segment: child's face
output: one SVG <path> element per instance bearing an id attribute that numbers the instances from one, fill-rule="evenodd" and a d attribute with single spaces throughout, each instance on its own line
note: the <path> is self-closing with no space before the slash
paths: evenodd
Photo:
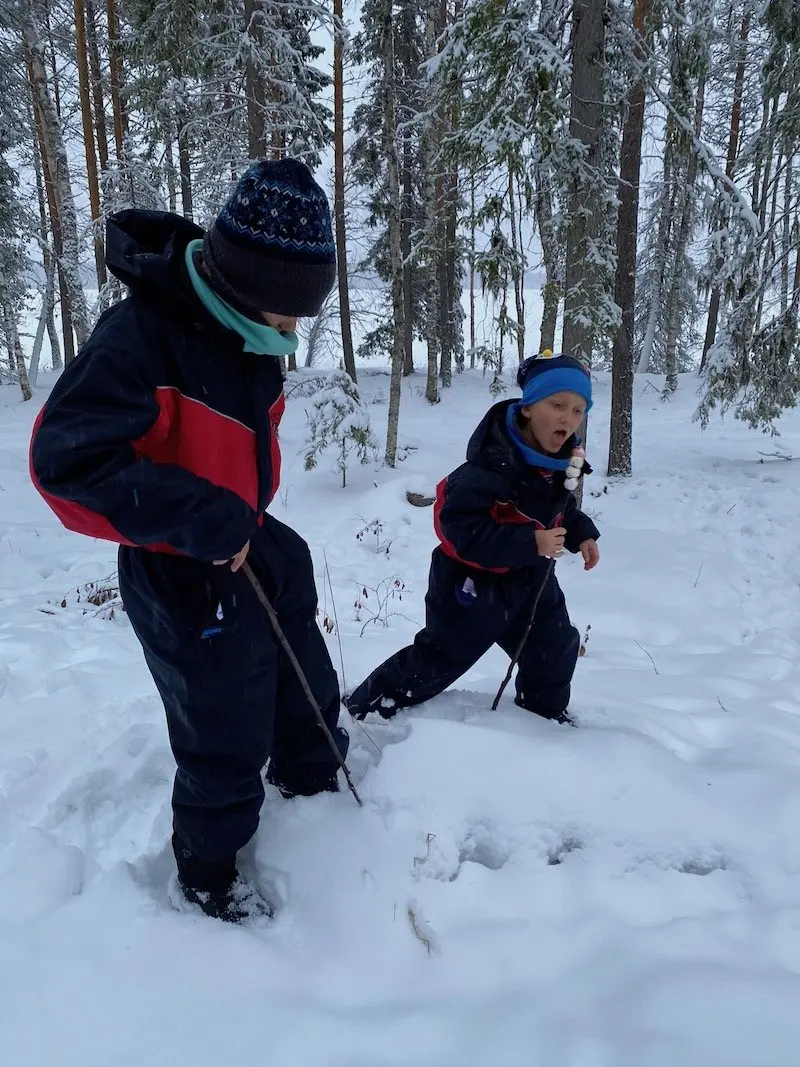
<path id="1" fill-rule="evenodd" d="M 266 324 L 282 333 L 295 332 L 297 326 L 298 318 L 270 313 L 271 312 L 261 312 L 262 318 Z"/>
<path id="2" fill-rule="evenodd" d="M 522 408 L 523 432 L 529 442 L 543 451 L 552 454 L 558 453 L 568 438 L 578 430 L 586 413 L 586 402 L 581 396 L 575 393 L 564 391 L 552 395 L 531 405 Z"/>

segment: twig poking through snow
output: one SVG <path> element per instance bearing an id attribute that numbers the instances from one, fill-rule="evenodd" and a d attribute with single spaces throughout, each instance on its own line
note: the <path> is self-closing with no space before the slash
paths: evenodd
<path id="1" fill-rule="evenodd" d="M 651 654 L 642 646 L 638 640 L 635 640 L 635 644 L 643 651 L 650 661 L 657 676 L 660 673 Z"/>
<path id="2" fill-rule="evenodd" d="M 425 946 L 427 954 L 431 955 L 434 947 L 432 937 L 425 933 L 423 928 L 427 927 L 427 923 L 415 910 L 413 905 L 410 902 L 407 907 L 407 916 L 414 936 Z"/>
<path id="3" fill-rule="evenodd" d="M 795 457 L 791 454 L 778 451 L 772 452 L 770 453 L 759 451 L 759 455 L 768 458 L 777 458 L 786 461 L 793 461 Z"/>
<path id="4" fill-rule="evenodd" d="M 726 708 L 719 697 L 717 697 L 717 701 L 724 712 L 725 711 L 726 713 L 730 713 L 728 708 Z"/>
<path id="5" fill-rule="evenodd" d="M 696 578 L 693 584 L 693 588 L 697 588 L 697 587 L 704 564 L 701 562 Z"/>

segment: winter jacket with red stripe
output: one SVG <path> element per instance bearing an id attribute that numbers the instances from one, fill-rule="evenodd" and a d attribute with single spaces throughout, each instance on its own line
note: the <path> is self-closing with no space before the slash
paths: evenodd
<path id="1" fill-rule="evenodd" d="M 466 461 L 439 484 L 434 508 L 434 521 L 441 551 L 449 558 L 470 568 L 502 574 L 528 567 L 539 568 L 544 561 L 537 553 L 535 530 L 562 525 L 567 531 L 565 547 L 574 554 L 584 540 L 599 537 L 599 532 L 591 519 L 578 508 L 573 495 L 564 489 L 565 476 L 563 471 L 544 472 L 527 464 L 506 430 L 506 411 L 511 401 L 505 401 L 491 407 L 469 441 Z M 576 441 L 570 437 L 559 455 L 569 456 Z M 588 464 L 583 471 L 590 473 Z"/>
<path id="2" fill-rule="evenodd" d="M 124 211 L 108 221 L 106 254 L 109 270 L 130 288 L 130 296 L 105 311 L 80 353 L 59 378 L 35 425 L 30 448 L 31 475 L 38 490 L 67 528 L 94 537 L 205 561 L 231 558 L 253 534 L 278 487 L 280 470 L 277 430 L 284 404 L 282 373 L 276 357 L 243 353 L 241 337 L 217 324 L 196 297 L 184 265 L 185 245 L 203 231 L 179 216 L 160 212 Z"/>

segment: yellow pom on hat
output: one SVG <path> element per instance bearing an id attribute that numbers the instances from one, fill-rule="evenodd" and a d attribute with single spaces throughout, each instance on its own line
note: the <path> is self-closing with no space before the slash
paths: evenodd
<path id="1" fill-rule="evenodd" d="M 548 348 L 542 351 L 540 358 L 553 358 L 553 350 Z"/>

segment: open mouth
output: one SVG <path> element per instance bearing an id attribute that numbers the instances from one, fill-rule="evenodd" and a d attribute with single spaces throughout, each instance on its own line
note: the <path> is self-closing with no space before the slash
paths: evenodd
<path id="1" fill-rule="evenodd" d="M 567 437 L 567 432 L 564 430 L 556 430 L 553 434 L 554 439 L 563 444 Z"/>

